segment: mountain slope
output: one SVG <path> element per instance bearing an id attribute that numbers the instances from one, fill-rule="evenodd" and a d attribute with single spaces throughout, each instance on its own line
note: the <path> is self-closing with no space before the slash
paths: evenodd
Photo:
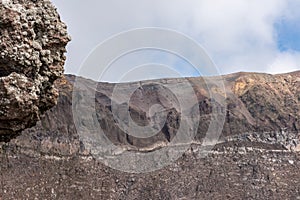
<path id="1" fill-rule="evenodd" d="M 222 131 L 221 140 L 225 138 L 246 133 L 253 132 L 261 133 L 266 132 L 281 132 L 283 128 L 286 132 L 299 133 L 300 127 L 300 108 L 299 104 L 300 96 L 300 72 L 293 72 L 295 73 L 276 75 L 249 73 L 240 73 L 223 76 L 227 93 L 226 100 L 227 105 L 226 116 L 224 127 Z M 169 104 L 173 99 L 164 100 L 165 93 L 169 93 L 162 87 L 156 85 L 153 91 L 150 86 L 143 88 L 143 93 L 134 93 L 130 101 L 130 112 L 131 116 L 138 124 L 145 125 L 149 122 L 149 116 L 147 116 L 147 111 L 151 105 L 159 103 L 168 109 L 167 120 L 162 129 L 157 135 L 152 138 L 145 139 L 137 138 L 123 132 L 119 127 L 112 115 L 110 97 L 113 90 L 114 84 L 104 83 L 98 84 L 95 99 L 99 122 L 107 137 L 115 144 L 148 149 L 156 145 L 155 143 L 166 145 L 176 135 L 176 131 L 180 123 L 180 114 L 178 108 L 176 108 L 176 98 L 174 97 L 174 104 Z M 72 85 L 76 77 L 67 74 L 65 78 L 56 83 L 60 91 L 60 95 L 58 105 L 46 113 L 42 120 L 36 127 L 27 130 L 16 140 L 23 143 L 32 135 L 38 135 L 36 139 L 30 139 L 32 142 L 40 144 L 46 138 L 64 140 L 61 144 L 71 145 L 73 140 L 79 145 L 79 140 L 72 114 Z M 199 78 L 190 78 L 189 80 L 193 86 L 199 102 L 199 112 L 201 117 L 195 141 L 201 141 L 207 130 L 211 119 L 211 100 L 205 88 L 203 79 Z M 93 84 L 93 81 L 81 79 L 85 85 Z M 126 93 L 126 88 L 130 88 L 130 84 L 124 84 L 124 93 Z M 178 81 L 181 79 L 173 79 L 170 81 Z"/>
<path id="2" fill-rule="evenodd" d="M 206 157 L 201 157 L 199 153 L 199 146 L 207 130 L 211 118 L 213 101 L 209 96 L 203 78 L 188 78 L 197 95 L 198 105 L 189 105 L 194 109 L 198 109 L 201 116 L 198 130 L 189 150 L 180 158 L 172 164 L 157 171 L 143 174 L 130 174 L 112 169 L 106 166 L 92 154 L 79 135 L 75 126 L 72 111 L 72 93 L 75 76 L 67 75 L 55 84 L 60 89 L 60 97 L 57 105 L 46 113 L 40 122 L 34 127 L 25 131 L 16 138 L 7 143 L 1 143 L 0 154 L 1 163 L 0 168 L 1 175 L 0 190 L 0 197 L 7 199 L 29 198 L 35 196 L 46 199 L 156 199 L 222 199 L 226 198 L 231 199 L 295 199 L 300 198 L 299 171 L 298 167 L 300 163 L 299 149 L 299 123 L 300 71 L 291 73 L 275 75 L 252 73 L 239 73 L 223 76 L 226 92 L 226 96 L 219 91 L 220 96 L 226 97 L 226 109 L 220 111 L 225 113 L 225 121 L 221 136 L 218 143 Z M 170 144 L 176 135 L 181 118 L 181 114 L 175 97 L 166 89 L 157 85 L 147 84 L 132 95 L 129 104 L 130 115 L 138 125 L 147 125 L 150 119 L 148 111 L 152 104 L 159 103 L 165 107 L 167 119 L 160 132 L 149 139 L 143 139 L 124 133 L 112 116 L 111 99 L 114 84 L 104 83 L 98 83 L 94 101 L 97 112 L 97 119 L 107 138 L 114 144 L 120 146 L 125 150 L 151 152 Z M 139 83 L 128 83 L 120 85 L 124 88 L 119 95 L 125 95 L 132 86 Z M 156 80 L 161 83 L 179 83 L 181 79 Z M 79 78 L 87 88 L 96 83 L 90 80 Z M 87 127 L 86 114 L 82 111 L 81 115 L 83 127 Z M 186 90 L 177 88 L 184 95 Z M 221 77 L 213 77 L 217 81 Z M 165 116 L 158 113 L 157 117 Z M 167 94 L 171 98 L 165 98 Z"/>

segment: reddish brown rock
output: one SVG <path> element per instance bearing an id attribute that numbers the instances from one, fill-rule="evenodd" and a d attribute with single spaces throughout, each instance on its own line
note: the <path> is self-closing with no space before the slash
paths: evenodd
<path id="1" fill-rule="evenodd" d="M 50 1 L 46 0 L 35 1 L 31 0 L 4 0 L 0 2 L 0 106 L 0 134 L 1 140 L 8 138 L 24 129 L 32 126 L 40 119 L 40 115 L 57 103 L 58 92 L 54 85 L 54 81 L 59 78 L 63 73 L 65 47 L 70 39 L 67 33 L 65 24 L 61 22 L 60 18 L 56 10 Z"/>

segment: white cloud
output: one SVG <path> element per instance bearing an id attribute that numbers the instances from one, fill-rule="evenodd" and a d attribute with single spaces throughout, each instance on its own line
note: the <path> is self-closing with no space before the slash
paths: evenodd
<path id="1" fill-rule="evenodd" d="M 277 57 L 275 58 L 273 62 L 267 69 L 268 72 L 273 73 L 278 73 L 289 72 L 299 70 L 300 62 L 300 52 L 284 52 L 282 53 L 278 53 Z"/>
<path id="2" fill-rule="evenodd" d="M 294 10 L 300 4 L 290 0 L 213 0 L 190 0 L 188 1 L 176 0 L 163 1 L 159 0 L 126 0 L 122 1 L 112 0 L 108 1 L 104 0 L 67 0 L 63 1 L 57 0 L 53 0 L 57 6 L 63 18 L 69 26 L 69 31 L 73 38 L 73 42 L 68 46 L 68 59 L 66 73 L 75 73 L 84 59 L 88 54 L 98 43 L 115 34 L 128 29 L 153 26 L 173 29 L 184 33 L 195 39 L 207 49 L 208 53 L 219 67 L 222 73 L 227 73 L 239 71 L 286 72 L 286 71 L 300 69 L 299 52 L 288 52 L 282 53 L 278 51 L 276 40 L 276 31 L 274 28 L 274 24 L 283 17 L 288 18 L 300 18 L 299 14 Z"/>

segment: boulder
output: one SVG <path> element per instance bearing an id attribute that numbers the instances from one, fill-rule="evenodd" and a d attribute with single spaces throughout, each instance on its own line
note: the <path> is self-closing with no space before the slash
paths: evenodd
<path id="1" fill-rule="evenodd" d="M 2 0 L 0 3 L 0 136 L 1 140 L 5 140 L 25 129 L 36 124 L 42 114 L 57 103 L 58 91 L 54 86 L 54 82 L 62 76 L 65 59 L 66 46 L 70 39 L 67 33 L 67 27 L 60 19 L 60 17 L 55 8 L 49 0 Z"/>

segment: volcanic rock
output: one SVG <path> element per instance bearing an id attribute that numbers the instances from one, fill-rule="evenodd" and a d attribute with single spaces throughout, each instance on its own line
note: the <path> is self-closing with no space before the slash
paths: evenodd
<path id="1" fill-rule="evenodd" d="M 57 103 L 58 91 L 54 86 L 54 82 L 63 75 L 63 67 L 65 60 L 64 54 L 66 50 L 65 47 L 70 39 L 66 30 L 66 25 L 62 22 L 55 8 L 49 0 L 4 0 L 0 2 L 0 136 L 1 140 L 5 140 L 24 129 L 32 126 L 36 124 L 42 114 Z"/>

